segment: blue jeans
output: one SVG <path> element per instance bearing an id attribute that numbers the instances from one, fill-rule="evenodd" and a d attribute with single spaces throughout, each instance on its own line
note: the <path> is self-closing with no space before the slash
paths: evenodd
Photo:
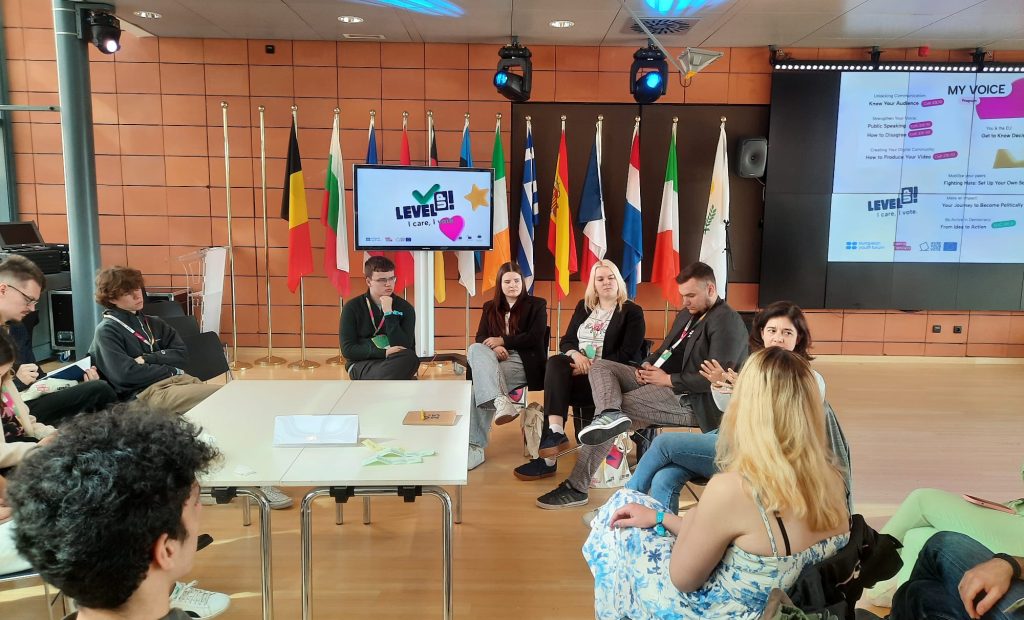
<path id="1" fill-rule="evenodd" d="M 980 543 L 963 534 L 943 531 L 936 534 L 929 539 L 922 550 L 909 580 L 897 590 L 894 596 L 890 620 L 968 620 L 968 616 L 958 591 L 958 586 L 965 573 L 976 565 L 992 559 L 993 553 Z M 1011 614 L 1002 613 L 1004 609 L 1024 596 L 1024 583 L 1018 580 L 1012 582 L 1008 591 L 986 615 L 982 616 L 983 620 L 1008 620 L 1024 618 L 1024 613 L 1018 611 Z"/>
<path id="2" fill-rule="evenodd" d="M 716 473 L 715 458 L 718 435 L 716 431 L 702 434 L 681 432 L 663 433 L 657 436 L 638 463 L 626 487 L 649 495 L 674 512 L 678 512 L 679 494 L 684 484 L 695 478 L 709 478 Z"/>

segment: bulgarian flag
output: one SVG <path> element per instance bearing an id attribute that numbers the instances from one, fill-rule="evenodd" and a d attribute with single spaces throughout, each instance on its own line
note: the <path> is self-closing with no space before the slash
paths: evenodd
<path id="1" fill-rule="evenodd" d="M 293 294 L 298 287 L 303 276 L 313 272 L 313 263 L 310 232 L 304 182 L 299 149 L 297 141 L 296 125 L 293 117 L 290 135 L 283 195 L 281 217 L 289 222 L 288 271 L 287 286 Z"/>
<path id="2" fill-rule="evenodd" d="M 407 250 L 399 250 L 395 252 L 394 259 L 396 267 L 396 277 L 395 292 L 401 294 L 407 286 L 411 286 L 414 282 L 415 268 L 415 263 L 412 252 Z M 403 113 L 403 125 L 400 161 L 401 165 L 411 165 L 411 157 L 407 129 L 408 113 Z"/>
<path id="3" fill-rule="evenodd" d="M 679 272 L 679 207 L 676 136 L 677 122 L 674 118 L 666 169 L 659 222 L 652 268 L 651 281 L 659 284 L 665 300 L 677 307 L 681 304 L 681 300 L 675 278 Z"/>
<path id="4" fill-rule="evenodd" d="M 565 131 L 565 122 L 563 118 L 561 136 L 553 188 L 547 246 L 554 256 L 556 277 L 555 282 L 559 300 L 568 297 L 570 274 L 578 271 L 576 249 L 568 198 L 568 170 Z"/>
<path id="5" fill-rule="evenodd" d="M 435 300 L 439 303 L 443 303 L 446 299 L 446 293 L 444 255 L 443 251 L 434 251 L 434 292 Z M 435 167 L 439 166 L 437 151 L 436 140 L 433 116 L 433 112 L 428 112 L 428 166 Z"/>
<path id="6" fill-rule="evenodd" d="M 343 161 L 340 144 L 339 113 L 335 111 L 325 184 L 321 220 L 325 228 L 325 253 L 324 266 L 326 275 L 342 297 L 348 297 L 350 288 L 349 275 L 350 270 L 345 205 L 345 194 L 343 170 Z"/>
<path id="7" fill-rule="evenodd" d="M 505 166 L 500 131 L 500 114 L 496 122 L 495 138 L 492 156 L 492 166 L 494 170 L 494 181 L 492 203 L 494 209 L 492 235 L 493 240 L 492 249 L 484 253 L 482 275 L 482 290 L 487 290 L 495 285 L 498 272 L 501 265 L 511 261 Z"/>

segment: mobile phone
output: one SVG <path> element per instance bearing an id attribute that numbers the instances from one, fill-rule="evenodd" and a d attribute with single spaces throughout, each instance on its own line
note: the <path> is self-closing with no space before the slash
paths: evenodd
<path id="1" fill-rule="evenodd" d="M 979 506 L 1011 514 L 1016 515 L 1016 511 L 1006 505 L 994 502 L 966 494 L 961 495 L 966 501 Z"/>

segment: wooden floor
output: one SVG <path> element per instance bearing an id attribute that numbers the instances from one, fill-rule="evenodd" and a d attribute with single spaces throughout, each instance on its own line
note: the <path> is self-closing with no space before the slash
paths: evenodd
<path id="1" fill-rule="evenodd" d="M 1024 364 L 999 360 L 822 357 L 814 363 L 828 383 L 828 398 L 836 409 L 853 450 L 855 507 L 879 528 L 910 489 L 934 487 L 1000 500 L 1024 496 L 1020 471 L 1024 447 Z M 470 474 L 465 494 L 464 523 L 455 527 L 454 603 L 457 618 L 592 618 L 592 578 L 579 550 L 588 532 L 580 518 L 588 507 L 551 512 L 535 508 L 534 498 L 550 489 L 570 471 L 572 462 L 560 463 L 558 477 L 535 482 L 520 482 L 510 474 L 513 467 L 523 462 L 517 424 L 496 428 L 485 464 Z M 349 504 L 344 527 L 334 526 L 333 505 L 323 498 L 314 506 L 314 606 L 316 618 L 429 618 L 441 616 L 440 509 L 433 497 L 405 505 L 396 498 L 374 498 L 372 525 L 361 525 L 361 503 Z M 217 542 L 199 554 L 192 576 L 202 587 L 232 594 L 232 607 L 222 618 L 258 618 L 260 613 L 257 527 L 242 527 L 240 507 L 229 505 L 203 508 L 203 530 L 213 535 Z M 299 523 L 297 507 L 273 513 L 274 594 L 276 618 L 299 617 Z M 46 617 L 39 582 L 23 582 L 25 586 L 0 585 L 0 619 L 15 620 Z M 303 373 L 282 368 L 248 370 L 237 379 L 278 378 L 337 379 L 345 372 L 333 366 Z M 424 378 L 455 379 L 449 368 L 424 370 Z M 610 492 L 593 491 L 590 506 L 599 505 Z M 305 489 L 290 490 L 297 503 Z M 326 351 L 311 357 L 322 360 L 332 353 Z"/>

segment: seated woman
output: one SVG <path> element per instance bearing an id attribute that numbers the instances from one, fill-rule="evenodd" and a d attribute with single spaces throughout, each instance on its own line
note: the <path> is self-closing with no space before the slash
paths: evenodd
<path id="1" fill-rule="evenodd" d="M 0 426 L 2 426 L 2 440 L 0 440 L 0 475 L 12 468 L 37 446 L 39 441 L 56 432 L 55 428 L 38 422 L 29 412 L 13 382 L 12 368 L 16 356 L 14 344 L 7 334 L 0 330 Z"/>
<path id="2" fill-rule="evenodd" d="M 618 269 L 610 260 L 599 260 L 592 266 L 584 296 L 577 305 L 565 333 L 560 342 L 561 355 L 555 355 L 547 359 L 544 381 L 544 408 L 549 423 L 542 433 L 538 458 L 516 468 L 514 474 L 519 480 L 534 480 L 555 475 L 556 463 L 553 457 L 568 447 L 569 441 L 564 431 L 570 406 L 593 407 L 593 397 L 588 375 L 591 363 L 596 359 L 605 359 L 624 363 L 640 361 L 645 331 L 644 313 L 640 306 L 626 299 L 626 286 Z"/>
<path id="3" fill-rule="evenodd" d="M 719 435 L 715 430 L 709 433 L 665 433 L 656 437 L 637 465 L 626 487 L 652 496 L 674 513 L 678 511 L 678 496 L 683 485 L 696 478 L 709 478 L 717 471 L 714 457 Z M 800 308 L 791 302 L 781 301 L 767 306 L 754 319 L 750 339 L 750 353 L 774 346 L 790 351 L 807 361 L 813 360 L 808 351 L 812 340 L 805 316 Z M 705 362 L 702 374 L 712 382 L 716 405 L 725 412 L 730 400 L 731 382 L 736 373 L 731 369 L 723 369 L 713 363 Z M 843 471 L 849 488 L 851 472 L 846 442 L 829 406 L 825 403 L 826 430 L 833 453 Z M 811 369 L 823 401 L 825 397 L 825 382 L 819 373 Z"/>
<path id="4" fill-rule="evenodd" d="M 680 518 L 655 499 L 630 489 L 619 489 L 598 513 L 582 551 L 595 577 L 595 611 L 598 619 L 645 618 L 711 618 L 754 619 L 760 616 L 772 588 L 789 589 L 804 568 L 836 554 L 849 540 L 849 519 L 842 475 L 829 456 L 820 393 L 807 360 L 780 347 L 770 347 L 750 356 L 737 380 L 734 396 L 722 421 L 716 457 L 721 472 L 711 479 L 698 506 Z"/>
<path id="5" fill-rule="evenodd" d="M 988 548 L 1020 557 L 1024 554 L 1024 498 L 1004 504 L 1013 510 L 1014 514 L 999 511 L 970 503 L 960 495 L 935 489 L 916 489 L 910 493 L 880 532 L 893 536 L 903 544 L 900 554 L 904 566 L 894 578 L 879 583 L 865 592 L 866 599 L 875 606 L 891 607 L 894 592 L 910 578 L 922 550 L 932 536 L 941 531 L 963 534 Z"/>
<path id="6" fill-rule="evenodd" d="M 542 390 L 547 344 L 544 339 L 547 323 L 546 300 L 529 294 L 525 289 L 521 269 L 512 262 L 500 266 L 496 279 L 494 298 L 485 303 L 475 341 L 468 349 L 468 361 L 472 374 L 471 426 L 469 440 L 468 469 L 473 469 L 483 463 L 492 421 L 500 425 L 513 421 L 519 415 L 508 395 L 510 390 L 526 385 L 532 390 Z"/>

